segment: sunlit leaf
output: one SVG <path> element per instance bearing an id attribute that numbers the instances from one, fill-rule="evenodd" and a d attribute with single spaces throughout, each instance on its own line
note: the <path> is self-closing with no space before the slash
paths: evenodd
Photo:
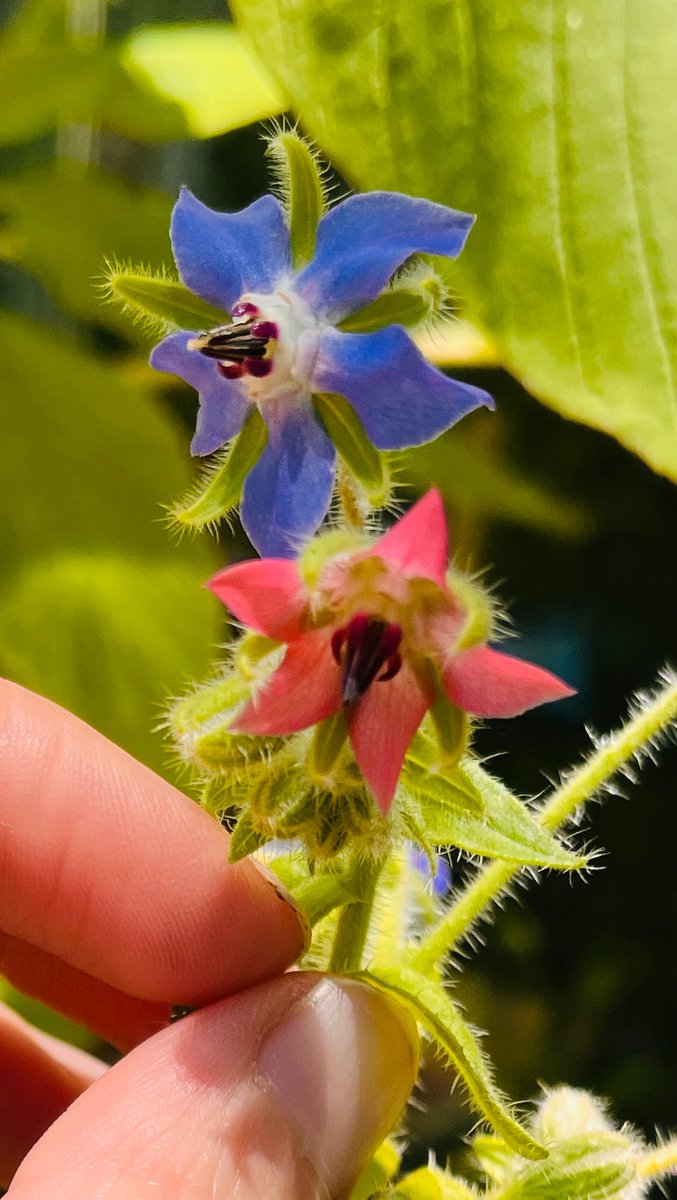
<path id="1" fill-rule="evenodd" d="M 120 61 L 130 77 L 163 98 L 178 105 L 184 117 L 188 135 L 198 137 L 210 137 L 282 112 L 286 106 L 283 96 L 239 32 L 223 22 L 208 24 L 140 27 L 131 33 L 120 49 Z"/>
<path id="2" fill-rule="evenodd" d="M 489 335 L 502 360 L 531 392 L 563 413 L 607 431 L 659 471 L 677 479 L 677 225 L 673 215 L 677 184 L 677 92 L 674 87 L 677 31 L 673 0 L 629 0 L 623 9 L 613 0 L 526 0 L 520 6 L 498 1 L 393 0 L 385 6 L 342 0 L 234 0 L 233 9 L 306 127 L 352 184 L 360 188 L 390 188 L 421 195 L 479 215 L 459 264 L 457 280 L 471 319 Z"/>
<path id="3" fill-rule="evenodd" d="M 494 1083 L 490 1064 L 481 1049 L 477 1035 L 473 1032 L 449 998 L 442 985 L 410 969 L 375 966 L 370 970 L 359 973 L 359 977 L 392 994 L 404 1002 L 430 1034 L 435 1044 L 453 1063 L 466 1086 L 473 1106 L 484 1116 L 512 1147 L 527 1158 L 540 1159 L 547 1157 L 547 1152 L 512 1116 L 507 1102 Z"/>
<path id="4" fill-rule="evenodd" d="M 524 804 L 474 760 L 468 757 L 463 759 L 462 768 L 470 783 L 480 793 L 484 806 L 484 811 L 473 811 L 459 794 L 459 785 L 453 773 L 448 783 L 443 772 L 436 774 L 408 769 L 403 776 L 403 785 L 406 797 L 403 803 L 404 812 L 411 814 L 415 827 L 423 830 L 430 843 L 440 845 L 453 845 L 473 854 L 555 869 L 576 870 L 585 865 L 585 858 L 566 849 L 538 823 L 535 817 Z M 425 745 L 425 737 L 419 733 L 413 747 Z"/>

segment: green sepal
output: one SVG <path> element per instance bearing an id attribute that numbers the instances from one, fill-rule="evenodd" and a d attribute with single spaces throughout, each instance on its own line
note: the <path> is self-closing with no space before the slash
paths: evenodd
<path id="1" fill-rule="evenodd" d="M 241 815 L 231 835 L 229 855 L 229 861 L 234 864 L 259 849 L 270 839 L 253 827 L 246 813 Z"/>
<path id="2" fill-rule="evenodd" d="M 373 332 L 390 325 L 412 327 L 433 319 L 444 312 L 448 302 L 446 288 L 437 274 L 423 262 L 401 276 L 371 303 L 340 320 L 337 327 L 344 332 L 357 333 Z"/>
<path id="3" fill-rule="evenodd" d="M 466 1085 L 472 1104 L 517 1152 L 529 1159 L 538 1160 L 548 1158 L 548 1152 L 511 1115 L 506 1100 L 495 1085 L 489 1064 L 483 1053 L 477 1038 L 449 998 L 442 985 L 409 968 L 403 967 L 395 968 L 376 966 L 370 970 L 358 972 L 356 977 L 370 983 L 377 988 L 395 996 L 408 1007 L 430 1034 L 436 1046 L 453 1064 Z"/>
<path id="4" fill-rule="evenodd" d="M 271 656 L 282 653 L 280 643 L 261 634 L 249 632 L 242 635 L 238 640 L 234 649 L 234 665 L 238 673 L 247 681 L 252 681 L 268 675 L 273 668 Z"/>
<path id="5" fill-rule="evenodd" d="M 268 141 L 267 154 L 270 159 L 282 194 L 288 221 L 294 270 L 299 270 L 312 259 L 315 249 L 317 226 L 326 206 L 321 167 L 316 153 L 310 144 L 301 137 L 295 129 L 279 129 Z"/>
<path id="6" fill-rule="evenodd" d="M 313 406 L 328 435 L 348 468 L 363 489 L 372 507 L 380 507 L 387 502 L 389 492 L 387 475 L 382 457 L 367 436 L 353 408 L 344 397 L 330 392 L 313 395 Z"/>
<path id="7" fill-rule="evenodd" d="M 110 300 L 118 302 L 133 316 L 168 324 L 190 331 L 206 330 L 230 321 L 229 314 L 207 303 L 195 295 L 179 281 L 165 276 L 154 276 L 142 267 L 118 267 L 114 264 L 107 267 L 105 290 Z"/>
<path id="8" fill-rule="evenodd" d="M 199 530 L 213 527 L 238 505 L 246 477 L 263 452 L 267 441 L 267 429 L 258 408 L 252 406 L 240 433 L 217 460 L 215 467 L 209 469 L 201 483 L 192 489 L 185 498 L 170 509 L 171 521 L 181 529 Z"/>
<path id="9" fill-rule="evenodd" d="M 330 777 L 332 771 L 347 740 L 348 732 L 344 711 L 340 710 L 318 724 L 315 729 L 312 737 L 305 766 L 307 772 L 311 778 L 315 778 L 320 782 Z"/>

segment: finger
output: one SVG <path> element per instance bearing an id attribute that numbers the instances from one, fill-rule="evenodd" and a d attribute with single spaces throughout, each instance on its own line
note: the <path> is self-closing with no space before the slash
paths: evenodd
<path id="1" fill-rule="evenodd" d="M 0 1182 L 7 1183 L 14 1169 L 38 1138 L 85 1089 L 106 1070 L 105 1065 L 82 1051 L 64 1044 L 34 1029 L 4 1005 L 0 1005 L 0 1076 L 2 1080 L 0 1091 Z"/>
<path id="2" fill-rule="evenodd" d="M 242 988 L 285 969 L 301 952 L 304 940 L 302 919 L 275 883 L 250 860 L 228 865 L 228 837 L 218 824 L 189 799 L 63 709 L 4 680 L 0 684 L 0 746 L 2 766 L 0 796 L 0 927 L 13 937 L 23 939 L 120 990 L 151 1001 L 198 1004 Z"/>
<path id="3" fill-rule="evenodd" d="M 70 966 L 54 956 L 22 940 L 0 933 L 0 973 L 19 990 L 36 998 L 54 1010 L 85 1026 L 119 1049 L 127 1051 L 168 1023 L 171 1010 L 169 1003 L 156 1003 L 132 997 Z"/>
<path id="4" fill-rule="evenodd" d="M 259 1200 L 263 1195 L 275 1200 L 316 1200 L 343 1197 L 401 1111 L 414 1079 L 417 1065 L 415 1025 L 407 1013 L 382 995 L 355 981 L 292 972 L 194 1014 L 145 1042 L 99 1080 L 53 1125 L 22 1164 L 9 1191 L 9 1200 L 117 1200 L 133 1200 L 152 1193 L 154 1200 L 181 1200 L 204 1195 L 216 1200 Z"/>

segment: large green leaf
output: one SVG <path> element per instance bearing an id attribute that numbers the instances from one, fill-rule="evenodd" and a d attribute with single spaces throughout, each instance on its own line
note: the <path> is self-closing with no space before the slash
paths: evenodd
<path id="1" fill-rule="evenodd" d="M 525 0 L 517 6 L 509 0 L 396 0 L 374 6 L 353 0 L 234 0 L 234 9 L 305 124 L 351 182 L 362 188 L 396 188 L 478 213 L 479 219 L 459 263 L 458 284 L 474 320 L 490 333 L 503 361 L 535 394 L 565 414 L 608 431 L 661 472 L 677 479 L 677 224 L 673 217 L 677 184 L 677 91 L 674 87 L 677 29 L 673 0 Z"/>
<path id="2" fill-rule="evenodd" d="M 168 230 L 172 203 L 171 197 L 135 186 L 99 170 L 62 165 L 58 170 L 44 168 L 0 180 L 0 257 L 16 262 L 39 277 L 55 300 L 67 311 L 88 320 L 106 324 L 128 336 L 135 326 L 116 305 L 104 304 L 96 286 L 103 283 L 104 259 L 114 252 L 120 259 L 142 262 L 156 268 L 172 261 Z"/>

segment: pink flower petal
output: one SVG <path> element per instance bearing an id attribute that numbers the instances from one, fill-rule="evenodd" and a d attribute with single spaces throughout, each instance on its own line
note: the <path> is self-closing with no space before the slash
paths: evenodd
<path id="1" fill-rule="evenodd" d="M 458 707 L 475 715 L 487 717 L 508 717 L 515 716 L 535 706 L 572 695 L 575 691 L 553 674 L 528 662 L 492 649 L 483 644 L 456 654 L 443 669 L 442 674 L 446 694 Z"/>
<path id="2" fill-rule="evenodd" d="M 448 560 L 448 530 L 441 493 L 434 487 L 429 491 L 382 537 L 373 546 L 371 554 L 378 556 L 395 566 L 408 578 L 428 578 L 444 589 Z"/>
<path id="3" fill-rule="evenodd" d="M 397 784 L 405 754 L 413 737 L 433 699 L 432 691 L 426 692 L 411 667 L 405 662 L 397 675 L 391 680 L 373 683 L 362 698 L 347 710 L 347 721 L 352 748 L 361 771 L 379 806 L 384 813 L 388 812 Z"/>
<path id="4" fill-rule="evenodd" d="M 341 708 L 341 671 L 334 661 L 330 648 L 331 630 L 323 629 L 310 632 L 290 643 L 280 666 L 245 706 L 237 720 L 231 727 L 234 732 L 264 735 L 289 734 L 314 725 Z"/>
<path id="5" fill-rule="evenodd" d="M 293 560 L 270 558 L 239 563 L 220 572 L 206 585 L 226 605 L 245 626 L 275 640 L 286 641 L 301 634 L 300 622 L 307 608 L 307 591 Z"/>

